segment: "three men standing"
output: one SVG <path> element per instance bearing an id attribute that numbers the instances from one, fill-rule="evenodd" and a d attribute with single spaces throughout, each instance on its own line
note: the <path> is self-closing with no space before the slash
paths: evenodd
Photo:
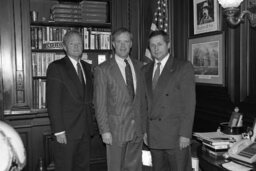
<path id="1" fill-rule="evenodd" d="M 192 131 L 195 107 L 195 88 L 193 67 L 191 63 L 179 60 L 168 53 L 170 47 L 169 36 L 163 31 L 155 31 L 150 34 L 149 41 L 149 46 L 151 53 L 155 60 L 143 67 L 143 71 L 141 70 L 142 66 L 138 61 L 130 57 L 130 51 L 132 47 L 132 34 L 125 28 L 118 28 L 112 35 L 112 43 L 115 53 L 113 57 L 109 60 L 96 67 L 94 79 L 94 102 L 97 122 L 102 139 L 107 147 L 107 163 L 109 171 L 142 171 L 142 152 L 143 138 L 148 145 L 151 151 L 153 162 L 153 171 L 160 171 L 170 170 L 179 171 L 191 171 L 190 140 Z M 91 118 L 90 110 L 92 98 L 92 75 L 90 71 L 90 66 L 80 60 L 83 45 L 81 36 L 75 32 L 71 32 L 64 36 L 64 46 L 67 56 L 60 60 L 53 62 L 49 67 L 47 73 L 47 97 L 48 109 L 54 132 L 57 140 L 55 148 L 55 154 L 56 170 L 89 170 L 89 141 Z M 147 138 L 146 135 L 146 126 L 147 128 Z"/>

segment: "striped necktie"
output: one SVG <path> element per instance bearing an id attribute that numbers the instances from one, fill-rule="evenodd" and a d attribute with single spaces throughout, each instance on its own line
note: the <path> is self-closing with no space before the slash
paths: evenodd
<path id="1" fill-rule="evenodd" d="M 83 76 L 82 69 L 78 61 L 77 63 L 77 73 L 80 81 L 83 86 L 85 86 L 85 82 Z"/>
<path id="2" fill-rule="evenodd" d="M 125 70 L 126 82 L 128 90 L 129 93 L 133 100 L 134 97 L 134 93 L 135 95 L 134 91 L 134 87 L 132 73 L 130 65 L 127 60 L 126 58 L 124 61 L 126 64 Z"/>
<path id="3" fill-rule="evenodd" d="M 158 80 L 160 76 L 160 70 L 161 62 L 158 62 L 157 64 L 157 68 L 156 68 L 152 82 L 152 86 L 153 90 L 154 90 L 157 84 Z"/>

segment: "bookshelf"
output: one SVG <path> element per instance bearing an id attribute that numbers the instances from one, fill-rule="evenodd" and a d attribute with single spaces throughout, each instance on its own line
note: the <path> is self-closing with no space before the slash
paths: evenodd
<path id="1" fill-rule="evenodd" d="M 75 29 L 81 33 L 84 39 L 84 49 L 82 59 L 91 64 L 92 64 L 93 68 L 105 60 L 109 59 L 111 55 L 111 29 L 112 27 L 110 14 L 111 8 L 111 0 L 96 0 L 98 1 L 89 0 L 76 2 L 72 1 L 68 2 L 62 2 L 54 0 L 50 1 L 36 0 L 30 0 L 30 40 L 31 38 L 30 47 L 31 51 L 32 93 L 32 108 L 35 110 L 45 110 L 46 108 L 45 92 L 46 88 L 46 73 L 48 65 L 52 62 L 65 56 L 62 46 L 62 38 L 67 31 Z"/>

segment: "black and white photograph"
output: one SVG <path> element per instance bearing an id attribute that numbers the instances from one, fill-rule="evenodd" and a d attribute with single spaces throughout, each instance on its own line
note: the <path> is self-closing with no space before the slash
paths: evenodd
<path id="1" fill-rule="evenodd" d="M 0 171 L 228 171 L 256 171 L 256 4 L 256 0 L 0 0 Z"/>
<path id="2" fill-rule="evenodd" d="M 223 84 L 224 72 L 223 70 L 224 62 L 223 50 L 222 45 L 223 45 L 222 40 L 222 35 L 213 35 L 215 36 L 210 36 L 192 39 L 189 40 L 189 59 L 192 63 L 194 67 L 194 70 L 196 82 L 201 83 L 219 84 Z"/>
<path id="3" fill-rule="evenodd" d="M 195 35 L 198 34 L 210 32 L 219 30 L 220 25 L 219 22 L 219 7 L 217 1 L 218 0 L 193 0 L 193 17 L 194 21 L 193 23 L 194 29 L 194 33 Z"/>

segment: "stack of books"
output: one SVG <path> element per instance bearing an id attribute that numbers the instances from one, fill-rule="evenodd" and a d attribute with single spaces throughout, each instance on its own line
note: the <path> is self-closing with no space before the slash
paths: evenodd
<path id="1" fill-rule="evenodd" d="M 78 3 L 57 3 L 59 4 L 55 4 L 51 7 L 51 11 L 52 17 L 54 21 L 63 22 L 82 22 L 82 14 L 81 5 Z"/>
<path id="2" fill-rule="evenodd" d="M 207 152 L 211 155 L 216 157 L 221 156 L 228 151 L 229 148 L 232 142 L 232 138 L 231 138 L 227 135 L 224 134 L 220 132 L 207 132 L 203 133 L 194 133 L 194 135 L 197 139 L 201 141 L 203 146 L 202 147 L 203 150 Z"/>
<path id="3" fill-rule="evenodd" d="M 229 138 L 225 139 L 227 138 L 223 139 L 221 137 L 221 139 L 214 141 L 216 140 L 212 141 L 204 140 L 202 141 L 203 145 L 202 149 L 209 153 L 210 155 L 217 156 L 221 156 L 228 151 L 229 147 L 230 147 L 230 143 Z"/>
<path id="4" fill-rule="evenodd" d="M 81 5 L 82 13 L 82 22 L 89 23 L 107 23 L 108 21 L 108 9 L 107 7 L 108 5 L 106 1 L 83 1 L 79 4 Z"/>

